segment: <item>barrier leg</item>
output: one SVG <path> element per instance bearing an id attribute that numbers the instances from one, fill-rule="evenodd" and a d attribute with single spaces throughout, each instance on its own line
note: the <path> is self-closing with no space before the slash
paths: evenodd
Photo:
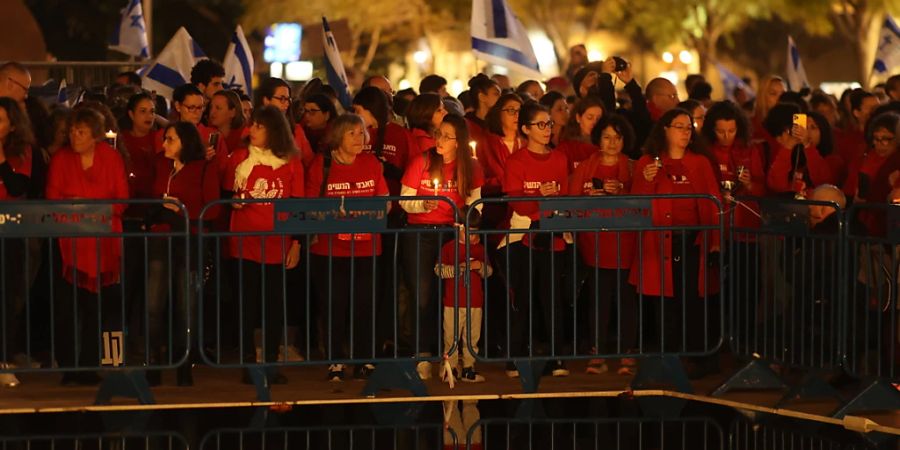
<path id="1" fill-rule="evenodd" d="M 532 393 L 537 392 L 541 377 L 547 362 L 544 360 L 514 360 L 514 363 L 519 373 L 519 377 L 524 393 Z"/>
<path id="2" fill-rule="evenodd" d="M 387 426 L 402 427 L 413 427 L 417 422 L 424 404 L 417 402 L 415 403 L 382 403 L 370 404 L 369 407 L 378 424 Z"/>
<path id="3" fill-rule="evenodd" d="M 271 402 L 271 395 L 268 377 L 267 376 L 267 368 L 256 366 L 251 366 L 244 369 L 245 371 L 244 376 L 245 378 L 244 383 L 251 384 L 255 387 L 256 393 L 257 401 L 264 402 Z"/>
<path id="4" fill-rule="evenodd" d="M 742 368 L 711 393 L 712 397 L 718 397 L 723 395 L 729 391 L 734 389 L 755 390 L 778 390 L 785 389 L 787 386 L 773 370 L 764 362 L 758 359 L 754 359 Z"/>
<path id="5" fill-rule="evenodd" d="M 112 398 L 117 397 L 136 398 L 140 404 L 155 404 L 155 400 L 146 378 L 145 371 L 141 370 L 120 370 L 111 372 L 105 377 L 98 390 L 94 404 L 99 405 L 110 404 Z"/>
<path id="6" fill-rule="evenodd" d="M 882 379 L 874 381 L 851 400 L 845 403 L 832 414 L 832 417 L 838 418 L 842 418 L 847 415 L 860 411 L 900 410 L 900 392 L 890 383 Z"/>
<path id="7" fill-rule="evenodd" d="M 776 407 L 780 408 L 791 402 L 795 401 L 826 398 L 833 398 L 842 403 L 844 401 L 836 389 L 826 382 L 821 371 L 812 371 L 806 375 L 798 386 L 791 388 L 785 396 L 777 403 Z"/>
<path id="8" fill-rule="evenodd" d="M 546 413 L 543 407 L 543 399 L 523 399 L 520 400 L 515 413 L 515 418 L 524 420 L 535 419 L 543 419 L 547 417 Z"/>
<path id="9" fill-rule="evenodd" d="M 397 389 L 402 389 L 409 390 L 414 396 L 423 397 L 428 395 L 426 386 L 420 378 L 416 370 L 416 361 L 411 359 L 407 361 L 395 361 L 379 363 L 376 369 L 368 379 L 361 395 L 368 397 L 375 397 L 380 390 Z"/>
<path id="10" fill-rule="evenodd" d="M 683 366 L 678 357 L 670 355 L 659 355 L 655 356 L 643 357 L 639 359 L 638 369 L 631 383 L 632 390 L 641 390 L 655 388 L 662 386 L 672 386 L 676 391 L 689 394 L 694 392 Z"/>

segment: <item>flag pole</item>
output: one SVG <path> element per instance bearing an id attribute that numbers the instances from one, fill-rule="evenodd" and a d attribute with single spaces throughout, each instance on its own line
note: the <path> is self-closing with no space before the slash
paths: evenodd
<path id="1" fill-rule="evenodd" d="M 145 24 L 145 29 L 147 40 L 148 60 L 153 54 L 153 25 L 152 27 L 153 19 L 153 0 L 142 0 L 142 7 Z"/>

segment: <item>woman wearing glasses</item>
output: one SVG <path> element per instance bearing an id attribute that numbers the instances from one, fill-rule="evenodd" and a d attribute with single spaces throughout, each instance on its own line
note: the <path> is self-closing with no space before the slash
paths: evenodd
<path id="1" fill-rule="evenodd" d="M 597 148 L 591 141 L 591 133 L 597 123 L 605 114 L 603 104 L 598 96 L 589 96 L 579 100 L 562 130 L 558 144 L 555 150 L 563 152 L 567 156 L 570 166 L 570 171 L 574 170 L 579 164 L 597 152 Z"/>
<path id="2" fill-rule="evenodd" d="M 254 106 L 254 110 L 264 106 L 272 105 L 282 112 L 286 117 L 293 133 L 295 145 L 299 150 L 304 167 L 307 167 L 311 162 L 314 156 L 312 148 L 301 125 L 296 123 L 292 109 L 292 100 L 290 87 L 287 82 L 279 78 L 272 77 L 264 80 L 254 92 L 255 97 Z"/>
<path id="3" fill-rule="evenodd" d="M 401 196 L 441 196 L 449 198 L 452 202 L 429 200 L 401 200 L 400 205 L 408 214 L 408 227 L 421 229 L 422 233 L 401 233 L 401 260 L 406 279 L 419 310 L 417 328 L 419 342 L 411 344 L 417 354 L 431 356 L 439 349 L 440 336 L 432 331 L 438 322 L 438 303 L 436 299 L 434 267 L 443 244 L 455 237 L 451 233 L 441 234 L 426 231 L 430 229 L 450 227 L 459 221 L 455 211 L 480 199 L 483 177 L 479 165 L 473 161 L 468 144 L 469 136 L 465 120 L 457 116 L 447 115 L 435 134 L 436 146 L 412 159 L 403 175 Z M 419 363 L 418 372 L 423 379 L 431 378 L 431 363 Z"/>
<path id="4" fill-rule="evenodd" d="M 520 136 L 518 128 L 519 115 L 524 101 L 516 94 L 510 93 L 501 96 L 487 114 L 486 121 L 489 132 L 486 136 L 487 148 L 482 150 L 476 147 L 476 151 L 479 156 L 478 162 L 482 165 L 485 175 L 485 185 L 483 191 L 484 196 L 499 196 L 502 192 L 502 183 L 507 159 L 519 150 L 525 147 L 526 141 Z"/>
<path id="5" fill-rule="evenodd" d="M 318 154 L 323 154 L 328 150 L 324 140 L 333 122 L 338 116 L 336 108 L 331 98 L 324 94 L 318 93 L 311 95 L 304 100 L 303 108 L 302 123 L 304 131 L 314 152 Z"/>
<path id="6" fill-rule="evenodd" d="M 653 351 L 702 351 L 715 345 L 715 337 L 710 334 L 704 343 L 704 334 L 710 325 L 717 322 L 712 314 L 705 314 L 706 300 L 717 291 L 707 277 L 706 262 L 718 258 L 720 237 L 717 231 L 667 231 L 641 231 L 629 282 L 637 287 L 640 301 L 653 306 L 655 312 L 657 339 L 665 341 L 653 345 Z M 684 109 L 676 108 L 663 114 L 652 130 L 644 146 L 644 154 L 635 165 L 632 194 L 655 196 L 669 194 L 709 195 L 720 199 L 720 193 L 711 157 L 695 134 L 692 116 Z M 717 205 L 712 200 L 691 198 L 687 199 L 653 199 L 652 222 L 654 227 L 692 227 L 718 224 L 720 219 Z M 682 326 L 687 331 L 687 342 L 682 342 Z M 710 317 L 710 323 L 704 323 L 704 317 Z M 687 314 L 682 314 L 682 307 L 687 308 Z"/>
<path id="7" fill-rule="evenodd" d="M 560 288 L 565 282 L 560 276 L 572 275 L 566 270 L 564 254 L 567 244 L 561 234 L 524 234 L 518 230 L 538 229 L 542 214 L 536 201 L 510 202 L 510 232 L 499 244 L 507 253 L 501 256 L 501 264 L 508 262 L 506 277 L 511 285 L 517 310 L 512 325 L 510 342 L 506 345 L 511 357 L 546 353 L 534 348 L 528 348 L 530 330 L 542 329 L 540 324 L 530 322 L 541 319 L 549 354 L 554 356 L 565 352 L 563 315 L 567 312 Z M 534 102 L 523 105 L 518 118 L 519 130 L 527 139 L 526 147 L 507 158 L 503 181 L 503 189 L 508 197 L 554 197 L 568 195 L 568 164 L 565 154 L 550 149 L 549 145 L 553 124 L 549 112 L 544 106 Z M 570 374 L 560 359 L 550 363 L 546 369 L 554 376 L 566 376 Z M 512 363 L 508 363 L 507 376 L 516 377 L 520 374 Z M 534 336 L 534 343 L 541 341 L 539 336 Z"/>
<path id="8" fill-rule="evenodd" d="M 479 160 L 484 159 L 484 154 L 488 147 L 487 138 L 490 132 L 486 120 L 487 114 L 494 106 L 498 101 L 501 95 L 501 89 L 498 83 L 486 75 L 482 73 L 470 79 L 468 83 L 469 89 L 469 94 L 472 99 L 475 110 L 467 113 L 465 117 L 471 139 L 476 142 L 476 155 Z"/>

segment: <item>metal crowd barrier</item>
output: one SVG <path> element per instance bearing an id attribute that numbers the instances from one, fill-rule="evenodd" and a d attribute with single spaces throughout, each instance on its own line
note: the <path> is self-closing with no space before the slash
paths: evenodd
<path id="1" fill-rule="evenodd" d="M 554 448 L 577 449 L 643 450 L 658 449 L 685 450 L 724 450 L 726 443 L 726 436 L 721 426 L 710 418 L 618 418 L 512 419 L 488 419 L 479 421 L 469 429 L 466 449 L 550 449 Z"/>
<path id="2" fill-rule="evenodd" d="M 877 446 L 870 442 L 865 442 L 863 435 L 846 431 L 835 427 L 825 430 L 805 427 L 799 422 L 795 423 L 775 422 L 763 417 L 757 422 L 739 419 L 732 422 L 729 432 L 729 450 L 858 450 L 882 448 L 892 448 L 887 440 L 884 446 Z M 892 439 L 894 445 L 896 449 L 896 439 Z"/>
<path id="3" fill-rule="evenodd" d="M 106 403 L 115 395 L 135 396 L 143 403 L 154 402 L 142 370 L 175 368 L 187 360 L 191 311 L 183 301 L 188 297 L 189 281 L 177 268 L 188 268 L 189 224 L 184 206 L 178 202 L 155 200 L 96 201 L 92 200 L 36 201 L 0 201 L 0 258 L 4 267 L 0 278 L 0 312 L 4 326 L 0 343 L 0 359 L 3 373 L 63 372 L 63 384 L 92 385 L 102 382 L 95 371 L 102 370 L 106 374 L 97 397 L 97 403 Z M 164 211 L 166 228 L 146 227 L 143 218 Z M 164 209 L 166 203 L 178 211 Z"/>
<path id="4" fill-rule="evenodd" d="M 407 426 L 361 425 L 326 426 L 231 429 L 215 430 L 205 435 L 199 447 L 200 450 L 260 450 L 269 449 L 314 450 L 380 450 L 384 449 L 427 450 L 447 448 L 457 449 L 459 444 L 458 437 L 452 430 L 446 429 L 440 424 L 412 424 Z"/>
<path id="5" fill-rule="evenodd" d="M 642 196 L 539 198 L 484 198 L 472 205 L 512 210 L 518 202 L 536 202 L 540 220 L 526 228 L 473 230 L 486 248 L 486 263 L 492 266 L 494 275 L 483 279 L 485 335 L 478 346 L 473 348 L 469 329 L 469 350 L 483 361 L 507 363 L 511 377 L 517 372 L 526 391 L 535 391 L 542 372 L 561 369 L 561 361 L 588 360 L 601 372 L 608 369 L 607 358 L 642 359 L 636 386 L 665 379 L 682 391 L 692 391 L 678 357 L 709 357 L 720 347 L 723 317 L 720 302 L 722 264 L 716 236 L 724 236 L 721 204 L 717 198 L 707 195 Z M 715 210 L 715 217 L 694 226 L 666 226 L 672 215 L 671 205 L 695 201 L 699 210 Z M 464 305 L 471 306 L 471 288 Z M 466 221 L 468 227 L 472 217 L 471 209 Z"/>
<path id="6" fill-rule="evenodd" d="M 0 449 L 7 450 L 134 450 L 189 450 L 190 446 L 185 438 L 181 434 L 170 432 L 147 433 L 127 432 L 125 433 L 70 434 L 50 435 L 29 435 L 10 437 L 0 437 Z"/>
<path id="7" fill-rule="evenodd" d="M 460 239 L 454 224 L 435 226 L 402 226 L 402 211 L 386 209 L 389 202 L 401 200 L 437 200 L 442 208 L 456 209 L 447 197 L 350 197 L 346 198 L 284 199 L 274 201 L 233 199 L 215 201 L 204 208 L 200 220 L 201 225 L 210 224 L 206 217 L 211 208 L 222 207 L 231 210 L 267 206 L 274 208 L 273 231 L 266 232 L 207 231 L 203 225 L 198 236 L 198 254 L 204 258 L 196 270 L 208 273 L 199 293 L 200 314 L 198 338 L 204 350 L 201 359 L 214 367 L 246 368 L 245 381 L 255 384 L 259 399 L 269 399 L 268 384 L 286 381 L 276 370 L 282 366 L 309 365 L 325 365 L 354 365 L 343 369 L 346 377 L 368 378 L 363 394 L 371 397 L 381 388 L 393 387 L 409 389 L 418 396 L 427 394 L 416 371 L 430 371 L 430 362 L 441 361 L 443 287 L 434 270 L 443 244 Z M 270 258 L 272 251 L 286 253 L 295 239 L 300 245 L 299 265 L 288 270 L 278 254 Z M 289 346 L 297 347 L 299 355 L 288 355 Z M 260 245 L 261 240 L 271 239 L 270 249 Z M 347 256 L 359 252 L 368 256 Z M 458 247 L 452 255 L 460 256 Z"/>
<path id="8" fill-rule="evenodd" d="M 809 373 L 804 383 L 786 394 L 781 403 L 801 397 L 826 396 L 837 397 L 837 392 L 824 382 L 825 376 L 839 369 L 842 361 L 842 309 L 847 281 L 845 276 L 844 213 L 836 203 L 773 198 L 750 198 L 738 197 L 729 217 L 730 223 L 728 286 L 730 301 L 728 334 L 732 351 L 746 365 L 714 392 L 714 397 L 736 388 L 787 389 L 780 372 L 796 368 L 805 370 Z M 736 213 L 750 204 L 758 207 L 761 225 L 757 228 L 735 224 Z M 810 209 L 834 212 L 814 228 L 810 221 Z"/>

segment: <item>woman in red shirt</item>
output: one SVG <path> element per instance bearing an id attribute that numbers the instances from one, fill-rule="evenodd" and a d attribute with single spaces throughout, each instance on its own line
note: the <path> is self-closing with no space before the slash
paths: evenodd
<path id="1" fill-rule="evenodd" d="M 0 97 L 0 201 L 14 201 L 24 199 L 30 188 L 32 163 L 32 145 L 35 140 L 30 128 L 28 119 L 15 100 L 8 97 Z M 2 242 L 3 256 L 1 273 L 5 279 L 4 292 L 0 296 L 5 304 L 3 337 L 6 345 L 2 350 L 2 355 L 14 355 L 24 351 L 25 347 L 18 338 L 21 321 L 20 316 L 26 301 L 26 287 L 29 281 L 23 272 L 21 265 L 25 259 L 25 239 L 3 237 Z M 20 383 L 13 374 L 0 374 L 0 386 L 13 387 Z M 7 369 L 7 362 L 0 361 L 0 369 Z"/>
<path id="2" fill-rule="evenodd" d="M 263 343 L 262 362 L 276 362 L 287 300 L 284 296 L 284 270 L 296 267 L 300 257 L 300 242 L 293 237 L 281 235 L 249 236 L 242 233 L 257 231 L 269 232 L 274 229 L 275 209 L 272 203 L 265 202 L 243 203 L 233 203 L 230 230 L 240 234 L 230 238 L 230 250 L 239 263 L 238 279 L 242 281 L 239 300 L 243 310 L 242 362 L 255 362 L 254 328 L 263 328 Z M 304 170 L 286 118 L 282 112 L 273 106 L 262 106 L 254 110 L 248 149 L 239 150 L 231 154 L 227 180 L 236 199 L 275 199 L 304 197 Z M 268 373 L 269 383 L 284 383 L 287 379 L 279 373 Z M 264 307 L 266 327 L 262 327 L 261 314 Z M 244 381 L 249 383 L 249 378 L 245 376 Z"/>
<path id="3" fill-rule="evenodd" d="M 210 101 L 208 121 L 208 125 L 218 131 L 219 135 L 219 139 L 223 139 L 228 152 L 232 152 L 240 148 L 244 148 L 246 145 L 243 138 L 246 132 L 245 128 L 245 124 L 240 97 L 236 92 L 229 90 L 222 90 L 215 93 Z M 220 160 L 220 165 L 226 165 L 225 160 Z"/>
<path id="4" fill-rule="evenodd" d="M 476 146 L 477 158 L 480 160 L 484 159 L 484 155 L 489 145 L 487 141 L 490 131 L 486 122 L 486 118 L 488 113 L 498 101 L 501 94 L 501 90 L 498 83 L 484 74 L 479 74 L 468 81 L 469 90 L 468 94 L 472 98 L 475 110 L 466 114 L 465 118 L 467 123 L 469 136 L 471 140 L 476 142 Z"/>
<path id="5" fill-rule="evenodd" d="M 447 112 L 439 95 L 434 93 L 423 93 L 418 96 L 411 102 L 406 116 L 410 131 L 413 139 L 417 144 L 416 148 L 410 156 L 417 155 L 435 146 L 434 133 L 439 127 L 447 113 Z"/>
<path id="6" fill-rule="evenodd" d="M 844 193 L 856 203 L 884 203 L 888 200 L 884 194 L 890 184 L 887 163 L 897 153 L 896 139 L 896 133 L 900 124 L 900 115 L 892 112 L 886 112 L 874 117 L 867 126 L 866 138 L 869 149 L 856 161 L 851 163 L 848 178 L 843 187 Z M 870 235 L 882 237 L 885 235 L 885 215 L 883 210 L 869 208 L 860 211 L 858 218 L 866 227 Z"/>
<path id="7" fill-rule="evenodd" d="M 129 100 L 126 108 L 127 116 L 122 124 L 122 133 L 118 136 L 128 153 L 131 161 L 131 172 L 129 176 L 129 182 L 132 198 L 152 198 L 152 188 L 157 160 L 154 145 L 155 105 L 151 95 L 143 92 L 134 95 Z"/>
<path id="8" fill-rule="evenodd" d="M 99 349 L 102 329 L 122 330 L 122 324 L 112 324 L 112 320 L 122 316 L 117 310 L 119 305 L 121 253 L 121 238 L 59 238 L 59 246 L 62 263 L 61 279 L 58 283 L 55 297 L 57 360 L 61 368 L 84 367 L 98 367 L 100 363 Z M 129 192 L 124 162 L 119 152 L 105 143 L 104 116 L 89 107 L 73 111 L 69 123 L 69 147 L 60 149 L 50 161 L 46 193 L 48 200 L 82 199 L 127 199 Z M 94 372 L 70 372 L 63 375 L 62 384 L 97 384 L 100 380 Z M 121 215 L 125 205 L 113 204 L 109 224 L 111 233 L 122 233 Z M 97 323 L 102 310 L 106 324 Z M 74 321 L 80 322 L 80 337 L 76 336 L 77 325 Z M 81 348 L 75 348 L 74 343 L 79 343 Z"/>
<path id="9" fill-rule="evenodd" d="M 292 108 L 292 95 L 290 87 L 287 82 L 279 78 L 272 77 L 266 79 L 261 82 L 259 87 L 254 90 L 255 101 L 254 102 L 254 111 L 264 106 L 273 106 L 283 113 L 289 125 L 289 129 L 293 134 L 294 143 L 299 152 L 300 157 L 304 167 L 308 166 L 311 162 L 314 155 L 313 150 L 306 136 L 302 124 L 296 124 Z"/>
<path id="10" fill-rule="evenodd" d="M 575 237 L 581 261 L 589 268 L 584 289 L 588 297 L 588 318 L 592 349 L 596 354 L 619 353 L 636 350 L 637 314 L 635 289 L 626 280 L 632 263 L 635 244 L 635 232 L 597 232 L 587 231 L 577 233 Z M 611 114 L 600 119 L 592 133 L 592 140 L 598 147 L 597 151 L 576 168 L 570 179 L 570 194 L 582 196 L 626 195 L 632 186 L 628 155 L 636 139 L 629 122 L 622 116 Z M 613 349 L 607 342 L 609 321 L 613 303 L 617 305 L 619 329 L 618 349 Z M 603 359 L 588 361 L 587 373 L 600 374 L 609 370 Z M 632 373 L 635 363 L 632 358 L 622 359 L 620 374 Z"/>
<path id="11" fill-rule="evenodd" d="M 309 266 L 312 270 L 313 284 L 319 304 L 319 311 L 328 329 L 329 342 L 325 343 L 326 353 L 331 360 L 372 358 L 372 320 L 377 291 L 371 290 L 376 265 L 375 258 L 382 253 L 381 235 L 372 233 L 341 234 L 320 234 L 314 237 L 309 250 L 311 254 Z M 353 114 L 346 114 L 335 119 L 324 142 L 330 150 L 327 154 L 317 155 L 309 169 L 306 181 L 306 196 L 333 198 L 387 196 L 388 190 L 380 162 L 373 155 L 361 153 L 368 137 L 362 118 Z M 339 363 L 329 366 L 328 380 L 341 382 L 344 378 L 344 365 Z M 375 368 L 370 363 L 356 366 L 354 373 L 357 378 L 367 378 Z M 354 338 L 351 346 L 347 339 L 351 331 Z"/>
<path id="12" fill-rule="evenodd" d="M 325 144 L 324 139 L 329 130 L 331 124 L 338 116 L 334 102 L 329 96 L 321 93 L 318 93 L 307 96 L 304 100 L 302 118 L 302 123 L 304 131 L 315 154 L 324 153 L 330 151 Z"/>
<path id="13" fill-rule="evenodd" d="M 604 115 L 603 103 L 597 96 L 589 96 L 579 100 L 575 105 L 574 111 L 570 114 L 569 119 L 562 130 L 559 143 L 554 150 L 562 152 L 566 155 L 570 165 L 569 170 L 572 171 L 583 161 L 596 153 L 597 148 L 591 141 L 591 133 L 597 123 Z"/>
<path id="14" fill-rule="evenodd" d="M 400 182 L 408 161 L 417 147 L 406 129 L 390 121 L 391 108 L 385 93 L 377 87 L 371 86 L 358 91 L 353 100 L 353 108 L 356 114 L 363 118 L 366 124 L 370 138 L 363 151 L 374 155 L 383 163 L 384 175 L 390 189 L 391 195 L 396 196 L 400 194 Z"/>
<path id="15" fill-rule="evenodd" d="M 719 291 L 709 280 L 706 262 L 710 253 L 717 259 L 720 247 L 718 232 L 676 231 L 645 231 L 640 233 L 636 256 L 629 278 L 630 283 L 637 286 L 640 301 L 650 302 L 655 308 L 657 339 L 665 339 L 665 344 L 653 345 L 655 351 L 703 351 L 707 345 L 711 348 L 716 341 L 712 331 L 705 335 L 711 325 L 719 322 L 711 314 L 709 324 L 704 319 L 709 296 Z M 692 117 L 687 111 L 676 108 L 665 113 L 653 128 L 645 144 L 644 153 L 635 166 L 631 193 L 638 195 L 683 194 L 710 195 L 720 199 L 720 193 L 711 157 L 706 152 L 700 139 L 695 136 Z M 654 199 L 652 207 L 652 224 L 657 227 L 694 227 L 700 225 L 715 225 L 720 223 L 719 209 L 712 201 L 701 199 Z M 686 343 L 681 342 L 683 326 L 688 338 Z M 687 308 L 688 313 L 682 317 L 682 308 Z M 710 339 L 704 346 L 706 335 Z"/>
<path id="16" fill-rule="evenodd" d="M 453 234 L 429 232 L 428 230 L 451 227 L 458 221 L 457 210 L 464 205 L 471 204 L 480 198 L 481 187 L 484 182 L 480 167 L 472 159 L 470 149 L 467 144 L 469 136 L 464 119 L 448 114 L 436 133 L 437 146 L 414 157 L 408 166 L 402 181 L 402 196 L 441 196 L 449 198 L 452 202 L 429 200 L 400 200 L 400 205 L 408 214 L 408 227 L 419 231 L 400 234 L 401 262 L 405 277 L 419 310 L 417 329 L 419 342 L 411 344 L 417 354 L 434 355 L 440 347 L 440 342 L 433 330 L 440 327 L 438 304 L 435 300 L 435 275 L 433 270 L 443 243 L 454 238 Z M 427 379 L 431 376 L 430 363 L 424 362 L 419 365 L 420 376 Z"/>
<path id="17" fill-rule="evenodd" d="M 817 148 L 808 144 L 808 129 L 793 123 L 794 116 L 801 113 L 800 106 L 788 103 L 780 103 L 771 108 L 764 124 L 767 132 L 773 137 L 769 142 L 770 148 L 775 154 L 768 171 L 766 184 L 771 193 L 787 196 L 799 196 L 806 198 L 808 193 L 817 186 L 824 184 L 834 184 L 834 177 L 831 167 Z"/>
<path id="18" fill-rule="evenodd" d="M 535 348 L 527 348 L 530 340 L 538 341 L 541 336 L 529 336 L 530 328 L 540 329 L 539 324 L 528 324 L 532 318 L 543 321 L 544 340 L 552 350 L 552 355 L 565 353 L 564 302 L 561 293 L 562 277 L 572 276 L 566 265 L 564 253 L 568 243 L 558 234 L 524 234 L 520 232 L 510 232 L 502 240 L 499 247 L 509 253 L 500 256 L 500 262 L 509 261 L 506 276 L 512 288 L 516 309 L 510 332 L 511 340 L 507 345 L 510 356 L 534 355 Z M 569 195 L 568 163 L 564 153 L 550 150 L 549 145 L 553 122 L 546 108 L 536 102 L 523 105 L 518 117 L 519 130 L 527 139 L 526 147 L 507 158 L 503 181 L 503 189 L 508 197 L 552 197 Z M 538 229 L 542 214 L 537 201 L 509 202 L 510 215 L 510 230 Z M 548 364 L 548 370 L 555 376 L 566 376 L 570 374 L 560 359 Z M 507 366 L 507 376 L 518 377 L 517 368 L 510 362 Z M 529 312 L 534 308 L 533 317 Z"/>
<path id="19" fill-rule="evenodd" d="M 164 159 L 160 161 L 154 183 L 154 197 L 180 202 L 185 206 L 185 211 L 173 202 L 154 207 L 148 216 L 148 224 L 154 232 L 184 231 L 184 212 L 190 220 L 192 235 L 196 235 L 195 225 L 204 206 L 220 197 L 218 175 L 213 164 L 205 159 L 205 147 L 195 126 L 188 122 L 176 122 L 164 128 Z M 186 320 L 189 311 L 191 317 L 196 317 L 196 299 L 177 288 L 172 289 L 175 294 L 171 304 L 172 323 L 166 323 L 166 308 L 168 301 L 169 287 L 184 286 L 188 279 L 195 279 L 198 260 L 194 245 L 190 246 L 190 264 L 185 268 L 185 246 L 176 238 L 156 238 L 150 240 L 147 295 L 148 331 L 149 345 L 153 352 L 147 357 L 151 364 L 175 364 L 187 349 L 187 330 L 195 327 L 188 324 Z M 177 383 L 180 387 L 193 385 L 190 360 L 178 368 Z M 219 211 L 216 205 L 208 209 L 204 215 L 204 220 L 213 220 Z M 153 385 L 158 385 L 160 381 L 159 372 L 150 372 L 147 379 Z M 169 341 L 166 334 L 169 329 L 173 330 L 174 341 Z M 168 348 L 171 356 L 164 355 L 163 348 Z"/>
<path id="20" fill-rule="evenodd" d="M 550 91 L 540 98 L 540 103 L 550 110 L 551 120 L 555 121 L 551 136 L 551 146 L 555 148 L 559 143 L 561 133 L 563 128 L 569 119 L 569 105 L 564 95 L 556 91 Z"/>

